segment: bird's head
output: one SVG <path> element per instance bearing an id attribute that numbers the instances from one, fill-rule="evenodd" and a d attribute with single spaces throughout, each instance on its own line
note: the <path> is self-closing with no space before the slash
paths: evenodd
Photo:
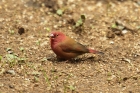
<path id="1" fill-rule="evenodd" d="M 61 32 L 55 31 L 53 31 L 52 33 L 51 31 L 50 37 L 49 35 L 51 42 L 62 42 L 64 40 L 65 36 L 66 35 Z"/>

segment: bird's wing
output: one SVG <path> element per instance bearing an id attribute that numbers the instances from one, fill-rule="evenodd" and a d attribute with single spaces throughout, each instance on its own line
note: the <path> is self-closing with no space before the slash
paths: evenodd
<path id="1" fill-rule="evenodd" d="M 73 53 L 80 53 L 78 54 L 87 53 L 89 51 L 85 46 L 79 43 L 74 41 L 73 39 L 69 38 L 70 39 L 66 39 L 63 43 L 62 42 L 60 46 L 61 48 L 64 52 Z"/>

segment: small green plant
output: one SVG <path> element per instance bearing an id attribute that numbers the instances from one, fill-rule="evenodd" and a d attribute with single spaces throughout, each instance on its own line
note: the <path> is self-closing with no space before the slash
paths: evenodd
<path id="1" fill-rule="evenodd" d="M 45 56 L 44 58 L 40 60 L 43 62 L 47 61 L 47 58 Z"/>
<path id="2" fill-rule="evenodd" d="M 60 9 L 59 9 L 55 12 L 60 16 L 63 14 L 64 10 Z"/>
<path id="3" fill-rule="evenodd" d="M 111 81 L 112 79 L 113 78 L 109 77 L 108 76 L 107 81 Z"/>
<path id="4" fill-rule="evenodd" d="M 2 60 L 2 56 L 0 56 L 0 62 Z"/>
<path id="5" fill-rule="evenodd" d="M 85 19 L 85 15 L 81 15 L 79 20 L 77 21 L 75 26 L 77 27 L 82 26 L 85 21 L 86 17 Z"/>
<path id="6" fill-rule="evenodd" d="M 23 52 L 25 50 L 23 49 L 25 48 L 21 47 L 18 49 Z"/>
<path id="7" fill-rule="evenodd" d="M 12 54 L 7 54 L 6 57 L 10 65 L 10 67 L 14 66 L 17 62 L 16 58 L 17 60 L 17 58 L 18 57 Z"/>
<path id="8" fill-rule="evenodd" d="M 48 32 L 50 32 L 50 28 L 46 27 L 45 30 Z"/>
<path id="9" fill-rule="evenodd" d="M 111 28 L 112 27 L 113 28 L 117 28 L 117 26 L 116 23 L 112 24 Z"/>
<path id="10" fill-rule="evenodd" d="M 85 15 L 81 15 L 79 21 L 78 19 L 75 23 L 74 21 L 73 31 L 77 32 L 81 32 L 80 33 L 84 31 L 84 27 L 85 19 L 86 19 Z"/>
<path id="11" fill-rule="evenodd" d="M 24 62 L 26 59 L 27 58 L 22 58 L 15 56 L 17 55 L 11 54 L 7 54 L 6 57 L 9 63 L 9 66 L 12 67 L 18 63 L 20 64 Z"/>
<path id="12" fill-rule="evenodd" d="M 15 31 L 10 29 L 8 31 L 12 36 L 15 32 Z"/>
<path id="13" fill-rule="evenodd" d="M 68 74 L 66 78 L 67 79 L 64 79 L 63 83 L 64 89 L 64 93 L 67 93 L 68 90 L 74 91 L 75 89 L 75 87 L 74 86 L 69 84 L 68 80 L 70 80 L 68 79 L 74 75 L 72 74 Z"/>
<path id="14" fill-rule="evenodd" d="M 20 57 L 22 58 L 19 57 L 17 58 L 18 62 L 23 63 L 25 62 L 26 58 Z"/>
<path id="15" fill-rule="evenodd" d="M 50 81 L 46 73 L 45 72 L 44 70 L 44 76 L 45 80 L 50 88 L 50 85 L 51 87 Z"/>
<path id="16" fill-rule="evenodd" d="M 74 89 L 76 88 L 72 85 L 68 86 L 68 88 L 72 91 L 76 90 Z"/>
<path id="17" fill-rule="evenodd" d="M 67 93 L 67 87 L 68 81 L 66 80 L 63 81 L 64 93 Z"/>
<path id="18" fill-rule="evenodd" d="M 113 73 L 109 72 L 108 71 L 107 76 L 112 76 L 112 74 Z"/>
<path id="19" fill-rule="evenodd" d="M 41 41 L 40 43 L 40 40 L 37 40 L 36 43 L 38 45 L 40 45 Z"/>
<path id="20" fill-rule="evenodd" d="M 34 82 L 38 82 L 39 80 L 40 79 L 36 76 L 34 76 Z"/>
<path id="21" fill-rule="evenodd" d="M 18 58 L 18 60 L 22 61 L 26 60 L 26 55 L 24 47 L 19 47 L 19 49 L 22 53 L 21 58 Z"/>

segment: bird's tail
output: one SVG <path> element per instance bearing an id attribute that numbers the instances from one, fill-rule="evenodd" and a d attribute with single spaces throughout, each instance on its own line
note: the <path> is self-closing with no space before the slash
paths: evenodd
<path id="1" fill-rule="evenodd" d="M 102 52 L 91 49 L 89 49 L 89 53 L 93 53 L 97 54 L 95 53 L 100 54 L 105 54 Z"/>

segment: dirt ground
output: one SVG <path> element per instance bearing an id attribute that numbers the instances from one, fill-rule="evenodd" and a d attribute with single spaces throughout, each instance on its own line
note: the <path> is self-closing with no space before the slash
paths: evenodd
<path id="1" fill-rule="evenodd" d="M 140 25 L 140 0 L 0 0 L 0 93 L 140 93 Z M 85 54 L 78 57 L 72 60 L 64 61 L 59 62 L 50 47 L 50 42 L 48 36 L 50 32 L 55 30 L 58 30 L 63 32 L 67 35 L 73 38 L 77 41 L 84 45 L 95 49 L 104 52 L 104 55 L 92 54 Z M 80 23 L 80 19 L 82 22 Z"/>

